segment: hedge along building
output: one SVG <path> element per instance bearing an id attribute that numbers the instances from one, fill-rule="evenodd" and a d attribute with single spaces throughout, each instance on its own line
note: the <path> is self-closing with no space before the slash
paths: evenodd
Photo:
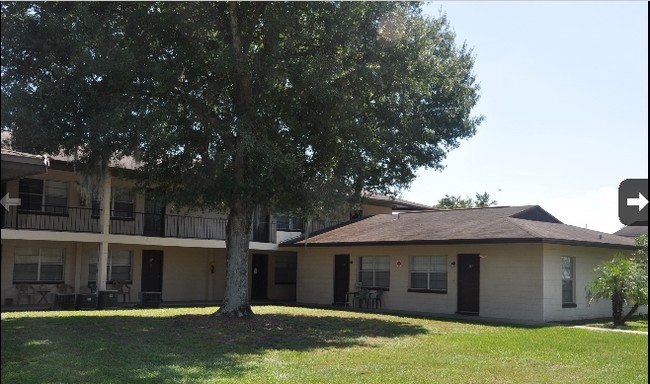
<path id="1" fill-rule="evenodd" d="M 343 303 L 347 301 L 346 293 L 361 285 L 373 290 L 383 290 L 383 308 L 444 314 L 460 313 L 507 319 L 546 322 L 611 316 L 611 303 L 604 301 L 588 305 L 584 293 L 585 286 L 592 278 L 595 266 L 619 252 L 628 254 L 636 248 L 634 239 L 566 225 L 538 206 L 521 206 L 446 210 L 374 215 L 304 238 L 283 243 L 281 248 L 297 251 L 297 302 L 319 304 Z"/>

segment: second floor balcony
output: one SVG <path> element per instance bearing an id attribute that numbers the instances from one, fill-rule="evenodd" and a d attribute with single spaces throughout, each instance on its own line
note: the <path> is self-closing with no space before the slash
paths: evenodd
<path id="1" fill-rule="evenodd" d="M 112 211 L 109 229 L 110 234 L 191 239 L 225 240 L 227 220 L 222 218 L 215 218 L 186 215 Z M 12 209 L 8 212 L 2 212 L 2 229 L 53 231 L 83 233 L 101 233 L 100 212 L 97 208 L 64 207 L 56 206 L 43 206 L 41 211 L 28 211 L 17 209 Z M 251 241 L 266 243 L 276 243 L 276 223 L 266 222 L 253 223 L 251 234 Z"/>

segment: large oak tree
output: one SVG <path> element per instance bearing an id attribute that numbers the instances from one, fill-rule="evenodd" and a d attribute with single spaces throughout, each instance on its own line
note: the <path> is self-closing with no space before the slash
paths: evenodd
<path id="1" fill-rule="evenodd" d="M 470 115 L 479 97 L 471 50 L 456 43 L 455 36 L 443 14 L 433 20 L 422 17 L 419 3 L 373 2 L 198 2 L 86 3 L 2 3 L 2 127 L 11 130 L 18 148 L 83 153 L 82 163 L 102 168 L 108 156 L 134 155 L 143 163 L 137 175 L 141 186 L 153 187 L 171 203 L 180 205 L 228 211 L 226 291 L 218 315 L 252 315 L 248 298 L 248 251 L 253 212 L 258 206 L 308 217 L 320 216 L 339 202 L 369 192 L 395 194 L 412 182 L 419 167 L 441 169 L 446 153 L 459 145 L 460 140 L 473 136 L 481 118 Z"/>

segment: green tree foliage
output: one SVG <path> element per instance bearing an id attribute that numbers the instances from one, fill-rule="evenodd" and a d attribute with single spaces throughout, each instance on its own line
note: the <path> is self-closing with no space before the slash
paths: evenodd
<path id="1" fill-rule="evenodd" d="M 445 197 L 440 199 L 436 205 L 436 208 L 445 209 L 454 209 L 473 208 L 473 200 L 470 198 L 463 198 L 460 196 L 455 196 L 445 195 Z"/>
<path id="2" fill-rule="evenodd" d="M 455 196 L 445 195 L 445 197 L 439 200 L 437 204 L 436 203 L 436 208 L 445 209 L 458 209 L 480 207 L 486 207 L 498 204 L 496 200 L 490 200 L 490 195 L 486 192 L 482 193 L 476 193 L 476 199 L 468 198 L 463 198 L 460 196 Z"/>
<path id="3" fill-rule="evenodd" d="M 486 207 L 496 205 L 498 204 L 496 200 L 492 200 L 490 199 L 490 195 L 486 192 L 485 192 L 481 194 L 480 193 L 476 193 L 476 197 L 474 201 L 474 206 L 477 207 Z"/>
<path id="4" fill-rule="evenodd" d="M 644 270 L 647 277 L 648 273 L 648 234 L 643 234 L 636 237 L 636 243 L 637 249 L 633 255 L 637 263 L 639 263 Z"/>
<path id="5" fill-rule="evenodd" d="M 126 17 L 136 5 L 131 4 L 103 5 L 60 3 L 8 3 L 2 2 L 2 129 L 13 131 L 14 147 L 37 153 L 63 153 L 77 159 L 77 168 L 85 174 L 92 174 L 101 178 L 111 159 L 131 154 L 135 144 L 133 135 L 141 121 L 130 107 L 130 99 L 134 97 L 138 77 L 128 69 L 146 66 L 146 59 L 132 56 L 129 46 L 135 36 L 125 31 L 129 28 Z M 95 194 L 101 185 L 94 185 Z"/>
<path id="6" fill-rule="evenodd" d="M 648 234 L 643 234 L 635 238 L 637 249 L 634 254 L 638 261 L 643 262 L 647 264 L 648 260 Z"/>
<path id="7" fill-rule="evenodd" d="M 648 305 L 648 290 L 647 255 L 645 264 L 634 258 L 625 257 L 619 254 L 615 256 L 612 260 L 601 263 L 595 270 L 594 278 L 589 283 L 586 288 L 586 296 L 589 303 L 597 300 L 606 299 L 611 300 L 612 306 L 612 315 L 614 324 L 618 326 L 623 325 L 638 309 L 641 305 Z M 626 315 L 624 312 L 624 307 L 626 304 L 631 306 Z"/>
<path id="8" fill-rule="evenodd" d="M 259 206 L 306 217 L 319 215 L 351 197 L 358 199 L 363 191 L 394 194 L 411 183 L 419 167 L 441 169 L 446 153 L 474 134 L 482 118 L 470 116 L 479 96 L 479 87 L 474 78 L 472 51 L 456 43 L 454 34 L 444 15 L 431 20 L 422 17 L 419 3 L 377 2 L 255 2 L 2 3 L 2 126 L 12 130 L 18 149 L 79 151 L 91 159 L 112 154 L 134 154 L 143 163 L 137 175 L 141 187 L 152 187 L 171 204 L 228 211 L 226 285 L 224 303 L 219 314 L 250 315 L 247 293 L 248 276 L 247 258 L 253 211 Z"/>

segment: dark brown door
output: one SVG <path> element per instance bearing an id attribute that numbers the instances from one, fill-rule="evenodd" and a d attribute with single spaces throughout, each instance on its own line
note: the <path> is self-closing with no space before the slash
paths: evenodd
<path id="1" fill-rule="evenodd" d="M 335 255 L 334 286 L 333 305 L 344 305 L 346 301 L 346 294 L 349 290 L 350 270 L 350 256 L 346 254 Z"/>
<path id="2" fill-rule="evenodd" d="M 148 194 L 145 198 L 144 236 L 164 237 L 164 220 L 165 206 L 159 201 L 152 199 Z"/>
<path id="3" fill-rule="evenodd" d="M 163 255 L 163 251 L 157 250 L 143 250 L 142 259 L 141 290 L 144 292 L 162 292 L 162 275 Z"/>
<path id="4" fill-rule="evenodd" d="M 479 315 L 480 259 L 478 254 L 458 254 L 458 313 Z"/>
<path id="5" fill-rule="evenodd" d="M 252 265 L 252 276 L 251 299 L 267 299 L 268 270 L 268 255 L 262 254 L 253 254 Z"/>

